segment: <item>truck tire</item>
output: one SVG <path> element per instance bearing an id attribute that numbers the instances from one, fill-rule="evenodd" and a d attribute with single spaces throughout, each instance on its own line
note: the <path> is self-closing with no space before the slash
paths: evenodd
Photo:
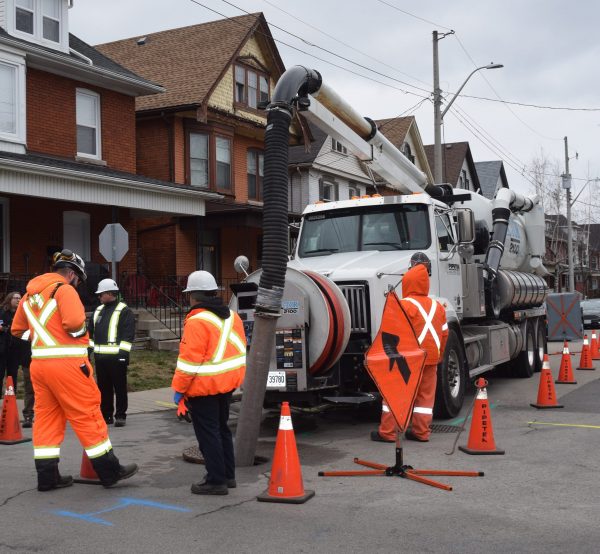
<path id="1" fill-rule="evenodd" d="M 538 318 L 536 336 L 536 360 L 535 371 L 540 372 L 542 368 L 545 353 L 547 355 L 547 333 L 545 319 L 542 317 Z"/>
<path id="2" fill-rule="evenodd" d="M 536 368 L 536 362 L 537 356 L 535 330 L 534 326 L 531 321 L 525 321 L 524 342 L 524 348 L 517 357 L 513 366 L 513 373 L 515 377 L 522 378 L 530 378 L 533 374 Z"/>
<path id="3" fill-rule="evenodd" d="M 438 365 L 436 395 L 434 410 L 435 417 L 446 419 L 456 417 L 459 413 L 464 400 L 467 379 L 463 348 L 462 344 L 455 330 L 450 329 L 442 363 Z"/>

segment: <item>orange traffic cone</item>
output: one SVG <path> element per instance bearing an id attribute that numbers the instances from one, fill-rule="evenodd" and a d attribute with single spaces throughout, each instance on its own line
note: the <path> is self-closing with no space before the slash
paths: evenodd
<path id="1" fill-rule="evenodd" d="M 80 471 L 80 476 L 72 480 L 76 483 L 85 484 L 101 484 L 100 480 L 92 465 L 90 460 L 87 454 L 84 449 L 83 453 Z"/>
<path id="2" fill-rule="evenodd" d="M 486 387 L 487 381 L 480 377 L 475 384 L 478 389 L 475 402 L 471 426 L 467 446 L 459 446 L 460 450 L 468 454 L 477 455 L 503 455 L 506 451 L 496 448 L 493 431 L 491 416 L 491 412 L 488 400 Z"/>
<path id="3" fill-rule="evenodd" d="M 592 331 L 592 339 L 590 343 L 590 355 L 593 361 L 594 360 L 600 360 L 600 353 L 598 350 L 598 336 L 596 333 L 596 331 Z"/>
<path id="4" fill-rule="evenodd" d="M 578 384 L 574 379 L 572 365 L 571 361 L 571 357 L 568 346 L 568 343 L 565 339 L 563 347 L 563 350 L 559 372 L 558 378 L 554 383 L 563 384 Z"/>
<path id="5" fill-rule="evenodd" d="M 537 403 L 530 403 L 531 406 L 539 409 L 562 408 L 565 406 L 557 404 L 556 395 L 553 378 L 549 362 L 548 355 L 544 355 L 544 359 L 541 372 L 538 390 Z"/>
<path id="6" fill-rule="evenodd" d="M 32 440 L 29 438 L 24 438 L 22 432 L 18 414 L 18 409 L 14 389 L 12 376 L 8 376 L 6 380 L 6 388 L 4 394 L 4 398 L 0 423 L 0 444 L 16 444 L 26 442 Z"/>
<path id="7" fill-rule="evenodd" d="M 583 343 L 578 370 L 594 370 L 590 349 L 588 341 L 587 334 L 584 337 Z"/>
<path id="8" fill-rule="evenodd" d="M 314 496 L 314 491 L 304 489 L 301 470 L 292 423 L 289 402 L 283 402 L 272 467 L 268 490 L 258 496 L 256 500 L 267 502 L 276 502 L 300 504 Z"/>

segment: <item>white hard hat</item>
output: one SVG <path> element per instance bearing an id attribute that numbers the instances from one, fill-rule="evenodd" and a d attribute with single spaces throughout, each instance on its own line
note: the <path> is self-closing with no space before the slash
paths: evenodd
<path id="1" fill-rule="evenodd" d="M 98 287 L 95 293 L 96 295 L 106 292 L 118 292 L 119 288 L 117 284 L 114 280 L 106 278 L 102 280 L 98 283 Z"/>
<path id="2" fill-rule="evenodd" d="M 191 273 L 188 277 L 187 284 L 187 288 L 183 290 L 183 292 L 206 291 L 212 291 L 219 290 L 214 276 L 210 273 L 203 270 L 199 270 Z"/>

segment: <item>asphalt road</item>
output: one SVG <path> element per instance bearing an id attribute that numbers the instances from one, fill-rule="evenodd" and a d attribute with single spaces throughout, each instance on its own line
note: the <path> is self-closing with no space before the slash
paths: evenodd
<path id="1" fill-rule="evenodd" d="M 355 456 L 393 465 L 395 446 L 368 441 L 376 421 L 365 421 L 365 413 L 331 412 L 314 422 L 293 416 L 306 489 L 316 490 L 316 496 L 303 505 L 258 503 L 255 496 L 266 489 L 270 464 L 237 470 L 238 488 L 222 498 L 190 495 L 189 484 L 202 478 L 203 467 L 182 461 L 181 450 L 194 444 L 192 426 L 178 422 L 170 411 L 130 415 L 126 428 L 110 430 L 115 452 L 123 462 L 137 461 L 141 467 L 139 474 L 112 489 L 83 484 L 48 493 L 37 493 L 30 443 L 0 447 L 0 552 L 98 553 L 285 552 L 443 552 L 447 553 L 494 552 L 562 552 L 595 553 L 599 551 L 600 470 L 600 363 L 596 362 L 599 371 L 576 372 L 577 385 L 556 385 L 563 409 L 538 411 L 528 405 L 536 399 L 539 375 L 526 381 L 491 377 L 488 392 L 497 447 L 505 449 L 505 456 L 470 456 L 458 451 L 449 457 L 456 433 L 434 433 L 429 444 L 404 443 L 404 462 L 419 468 L 485 471 L 484 478 L 447 477 L 439 479 L 455 487 L 450 493 L 397 477 L 318 477 L 319 470 L 358 469 L 352 462 Z M 81 448 L 70 430 L 62 449 L 61 472 L 79 474 Z M 268 418 L 263 425 L 258 454 L 272 456 L 277 418 Z M 551 357 L 555 376 L 561 356 Z M 437 423 L 459 425 L 462 417 Z M 466 445 L 469 423 L 458 444 Z"/>

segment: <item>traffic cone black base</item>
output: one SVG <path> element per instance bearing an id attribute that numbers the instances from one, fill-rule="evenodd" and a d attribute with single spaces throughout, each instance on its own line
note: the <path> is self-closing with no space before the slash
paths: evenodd
<path id="1" fill-rule="evenodd" d="M 505 450 L 500 449 L 490 450 L 486 450 L 484 451 L 471 449 L 467 447 L 463 446 L 457 447 L 463 452 L 472 455 L 505 455 Z"/>
<path id="2" fill-rule="evenodd" d="M 532 403 L 529 405 L 538 409 L 549 409 L 560 408 L 564 408 L 564 405 L 558 405 L 558 404 L 550 406 L 548 405 L 544 405 Z"/>
<path id="3" fill-rule="evenodd" d="M 315 491 L 305 489 L 305 493 L 303 496 L 291 498 L 285 497 L 273 497 L 269 495 L 267 491 L 257 496 L 257 500 L 263 502 L 283 503 L 296 504 L 301 504 L 307 501 L 315 495 Z"/>

